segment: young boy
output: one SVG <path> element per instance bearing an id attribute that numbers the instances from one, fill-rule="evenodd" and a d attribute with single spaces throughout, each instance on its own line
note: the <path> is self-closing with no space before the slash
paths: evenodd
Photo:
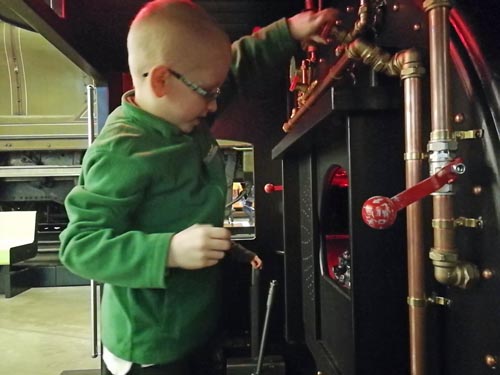
<path id="1" fill-rule="evenodd" d="M 220 277 L 218 264 L 232 246 L 230 232 L 223 227 L 226 183 L 222 157 L 205 121 L 207 115 L 217 110 L 217 97 L 224 82 L 223 101 L 264 72 L 283 66 L 297 50 L 297 42 L 316 38 L 324 26 L 335 21 L 336 13 L 333 9 L 299 14 L 287 20 L 283 19 L 232 45 L 227 36 L 201 8 L 185 0 L 157 0 L 148 3 L 140 10 L 131 25 L 127 41 L 129 64 L 135 90 L 124 94 L 121 106 L 111 113 L 102 131 L 85 155 L 78 184 L 68 195 L 65 203 L 69 219 L 68 227 L 61 233 L 61 260 L 73 273 L 105 284 L 102 298 L 101 337 L 104 348 L 103 356 L 107 369 L 114 375 L 137 374 L 210 374 L 210 369 L 196 370 L 200 351 L 215 332 L 220 304 Z"/>

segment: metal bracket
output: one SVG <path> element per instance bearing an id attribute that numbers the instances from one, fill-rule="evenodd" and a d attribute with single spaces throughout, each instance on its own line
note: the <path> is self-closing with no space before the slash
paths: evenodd
<path id="1" fill-rule="evenodd" d="M 444 297 L 438 296 L 434 294 L 432 296 L 427 298 L 427 302 L 433 304 L 448 307 L 452 304 L 452 300 Z"/>
<path id="2" fill-rule="evenodd" d="M 451 229 L 455 228 L 456 225 L 454 220 L 452 219 L 433 219 L 432 222 L 432 228 L 439 229 Z"/>
<path id="3" fill-rule="evenodd" d="M 423 7 L 426 12 L 427 12 L 437 7 L 444 7 L 451 8 L 452 6 L 451 2 L 448 0 L 425 0 L 423 4 Z"/>
<path id="4" fill-rule="evenodd" d="M 483 223 L 482 217 L 477 218 L 473 218 L 459 217 L 454 220 L 454 226 L 456 227 L 460 227 L 473 228 L 482 229 L 483 227 L 484 221 Z"/>
<path id="5" fill-rule="evenodd" d="M 454 138 L 458 140 L 462 140 L 477 139 L 483 138 L 484 134 L 484 133 L 483 129 L 471 129 L 473 130 L 463 131 L 454 131 L 453 134 L 453 138 Z"/>
<path id="6" fill-rule="evenodd" d="M 407 297 L 407 304 L 412 307 L 425 307 L 427 304 L 428 300 L 423 298 Z"/>
<path id="7" fill-rule="evenodd" d="M 408 152 L 404 153 L 404 160 L 422 160 L 427 158 L 429 156 L 425 153 L 421 152 Z"/>

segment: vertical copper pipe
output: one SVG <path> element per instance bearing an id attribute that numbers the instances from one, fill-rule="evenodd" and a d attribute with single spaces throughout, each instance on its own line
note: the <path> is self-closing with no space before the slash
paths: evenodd
<path id="1" fill-rule="evenodd" d="M 445 227 L 443 228 L 434 228 L 434 248 L 442 252 L 445 251 L 450 251 L 455 249 L 454 227 Z M 453 219 L 453 202 L 450 198 L 452 196 L 442 195 L 437 195 L 433 197 L 433 217 L 438 219 L 447 218 Z"/>
<path id="2" fill-rule="evenodd" d="M 429 27 L 430 31 L 429 38 L 430 45 L 431 107 L 431 117 L 432 137 L 436 140 L 449 140 L 451 132 L 450 89 L 450 65 L 449 42 L 449 8 L 446 6 L 437 6 L 429 10 Z M 433 196 L 433 217 L 438 220 L 448 222 L 453 220 L 453 195 L 445 195 L 437 194 Z M 434 227 L 434 248 L 440 252 L 455 252 L 453 229 Z"/>
<path id="3" fill-rule="evenodd" d="M 425 375 L 425 308 L 426 304 L 425 289 L 425 255 L 423 240 L 422 207 L 421 202 L 417 201 L 406 208 L 407 226 L 407 246 L 409 325 L 410 335 L 410 355 L 411 375 Z M 421 77 L 424 71 L 421 67 L 420 57 L 414 50 L 404 52 L 404 62 L 401 77 L 403 81 L 404 91 L 405 137 L 405 160 L 406 188 L 412 187 L 422 179 L 422 131 L 421 110 L 422 106 L 421 95 L 422 90 Z"/>
<path id="4" fill-rule="evenodd" d="M 449 14 L 449 10 L 447 6 L 435 6 L 429 10 L 428 18 L 429 22 L 430 70 L 431 120 L 432 133 L 431 138 L 438 140 L 448 140 L 450 132 L 450 122 L 451 114 L 449 106 L 450 100 L 450 93 L 449 80 L 450 72 L 449 68 L 450 58 L 448 44 L 449 46 L 449 25 L 448 20 Z M 434 219 L 443 220 L 453 220 L 452 195 L 440 195 L 438 194 L 433 196 L 433 215 Z M 442 252 L 454 251 L 454 245 L 448 241 L 452 236 L 444 235 L 449 229 L 434 228 L 434 248 Z M 431 174 L 435 171 L 430 170 Z"/>
<path id="5" fill-rule="evenodd" d="M 432 131 L 443 130 L 450 130 L 451 111 L 450 110 L 450 58 L 449 49 L 449 8 L 445 6 L 433 7 L 429 12 L 429 23 L 430 75 L 431 79 L 430 84 L 431 108 L 431 119 Z"/>
<path id="6" fill-rule="evenodd" d="M 436 169 L 440 168 L 454 158 L 458 147 L 452 131 L 451 122 L 450 99 L 450 84 L 449 17 L 451 4 L 449 0 L 424 0 L 424 7 L 428 14 L 429 26 L 431 109 L 431 138 L 428 145 L 430 166 L 430 174 L 436 173 Z M 441 283 L 466 288 L 471 286 L 479 277 L 478 267 L 471 263 L 459 261 L 454 239 L 454 218 L 453 199 L 454 193 L 452 185 L 446 185 L 441 189 L 433 194 L 433 223 L 434 245 L 429 255 L 433 261 L 435 279 Z"/>

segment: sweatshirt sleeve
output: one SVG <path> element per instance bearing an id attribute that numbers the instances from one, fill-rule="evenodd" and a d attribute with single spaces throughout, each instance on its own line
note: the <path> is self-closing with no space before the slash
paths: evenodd
<path id="1" fill-rule="evenodd" d="M 232 241 L 232 244 L 230 249 L 227 254 L 228 254 L 229 258 L 230 259 L 234 261 L 244 263 L 248 263 L 252 261 L 256 255 L 255 253 L 236 242 Z"/>
<path id="2" fill-rule="evenodd" d="M 148 233 L 138 230 L 128 230 L 133 227 L 134 213 L 138 208 L 147 185 L 149 172 L 139 156 L 127 155 L 111 152 L 91 152 L 83 164 L 83 168 L 79 183 L 66 197 L 65 204 L 70 223 L 60 236 L 61 243 L 60 258 L 63 264 L 74 273 L 85 278 L 131 288 L 165 288 L 166 259 L 171 238 L 174 233 Z"/>
<path id="3" fill-rule="evenodd" d="M 258 30 L 251 35 L 243 37 L 233 43 L 232 47 L 233 61 L 229 79 L 237 87 L 240 92 L 245 93 L 256 88 L 271 79 L 277 79 L 285 72 L 290 59 L 299 49 L 299 43 L 292 38 L 290 34 L 286 19 L 284 18 Z"/>

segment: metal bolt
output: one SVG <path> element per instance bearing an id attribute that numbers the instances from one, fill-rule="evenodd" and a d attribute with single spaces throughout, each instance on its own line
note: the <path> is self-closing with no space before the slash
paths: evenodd
<path id="1" fill-rule="evenodd" d="M 466 169 L 465 165 L 463 163 L 459 163 L 453 166 L 453 168 L 454 172 L 457 174 L 461 174 L 465 173 Z"/>
<path id="2" fill-rule="evenodd" d="M 457 113 L 454 117 L 454 122 L 457 123 L 463 123 L 464 119 L 465 118 L 463 113 Z"/>
<path id="3" fill-rule="evenodd" d="M 497 364 L 497 357 L 493 355 L 489 354 L 485 356 L 485 361 L 486 365 L 490 367 L 491 369 L 495 369 Z"/>
<path id="4" fill-rule="evenodd" d="M 400 9 L 400 5 L 397 3 L 395 3 L 392 8 L 393 11 L 396 12 Z"/>
<path id="5" fill-rule="evenodd" d="M 494 271 L 490 269 L 484 269 L 482 272 L 482 277 L 487 280 L 489 280 L 493 278 L 494 276 Z"/>
<path id="6" fill-rule="evenodd" d="M 413 25 L 413 30 L 415 31 L 419 31 L 421 28 L 421 24 L 419 23 L 417 23 Z"/>
<path id="7" fill-rule="evenodd" d="M 482 186 L 477 185 L 473 187 L 472 191 L 474 195 L 480 195 L 482 192 Z"/>

